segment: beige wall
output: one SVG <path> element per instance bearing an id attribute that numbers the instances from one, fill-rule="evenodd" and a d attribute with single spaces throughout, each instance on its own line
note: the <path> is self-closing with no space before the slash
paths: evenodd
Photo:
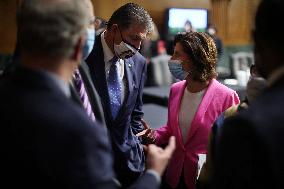
<path id="1" fill-rule="evenodd" d="M 210 20 L 216 21 L 220 36 L 226 45 L 251 44 L 250 33 L 255 10 L 260 0 L 133 0 L 132 2 L 138 3 L 147 9 L 160 30 L 164 27 L 164 15 L 165 9 L 170 7 L 193 8 L 205 8 L 210 10 Z M 16 16 L 16 9 L 18 0 L 0 0 L 0 54 L 5 54 L 13 52 L 16 39 L 16 26 L 15 22 Z M 108 19 L 111 15 L 113 11 L 123 4 L 131 1 L 123 0 L 91 0 L 94 2 L 96 15 Z M 216 8 L 215 3 L 221 3 L 223 2 L 227 2 L 226 6 L 220 8 Z"/>

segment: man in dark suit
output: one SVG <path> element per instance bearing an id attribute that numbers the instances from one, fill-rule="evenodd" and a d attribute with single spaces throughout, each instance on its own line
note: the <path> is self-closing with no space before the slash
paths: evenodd
<path id="1" fill-rule="evenodd" d="M 97 37 L 95 45 L 92 52 L 86 60 L 89 67 L 91 76 L 95 86 L 101 98 L 106 122 L 111 138 L 114 155 L 114 167 L 119 180 L 123 186 L 127 186 L 137 179 L 145 169 L 145 157 L 140 139 L 134 135 L 143 130 L 141 119 L 143 115 L 142 108 L 142 95 L 144 84 L 146 77 L 146 59 L 137 51 L 140 47 L 142 40 L 146 38 L 147 33 L 151 31 L 153 27 L 151 18 L 145 9 L 138 5 L 133 3 L 127 3 L 115 11 L 108 22 L 106 31 Z"/>
<path id="2" fill-rule="evenodd" d="M 283 31 L 280 29 L 275 29 L 275 25 L 279 25 L 279 20 L 283 20 L 284 1 L 280 0 L 262 0 L 258 8 L 255 21 L 255 26 L 253 34 L 255 45 L 255 63 L 258 70 L 264 78 L 268 80 L 269 88 L 253 102 L 247 110 L 228 120 L 224 124 L 221 131 L 221 135 L 217 142 L 216 160 L 215 165 L 216 170 L 214 178 L 214 188 L 223 189 L 233 188 L 236 189 L 262 188 L 279 189 L 284 187 L 283 181 L 284 177 L 284 152 L 283 148 L 284 142 L 284 99 L 284 60 L 283 56 L 284 52 L 284 45 Z"/>
<path id="3" fill-rule="evenodd" d="M 82 58 L 82 51 L 85 40 L 85 30 L 89 20 L 82 2 L 77 0 L 27 0 L 22 2 L 17 19 L 21 52 L 19 65 L 13 73 L 0 83 L 1 145 L 1 170 L 3 174 L 1 181 L 1 186 L 11 188 L 25 187 L 34 188 L 117 188 L 113 181 L 114 175 L 112 164 L 113 160 L 106 130 L 102 125 L 91 120 L 80 106 L 72 100 L 70 92 L 69 83 L 75 70 Z M 161 175 L 175 147 L 174 139 L 172 138 L 167 148 L 163 150 L 155 146 L 150 146 L 148 150 L 149 157 L 148 166 L 151 172 L 145 173 L 131 188 L 158 188 L 158 181 L 155 175 Z"/>

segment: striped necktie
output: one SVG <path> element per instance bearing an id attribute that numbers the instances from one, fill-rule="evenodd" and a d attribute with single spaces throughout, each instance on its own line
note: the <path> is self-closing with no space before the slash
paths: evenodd
<path id="1" fill-rule="evenodd" d="M 84 108 L 88 116 L 94 121 L 95 121 L 95 117 L 90 103 L 89 98 L 87 94 L 86 89 L 84 84 L 80 73 L 78 69 L 76 69 L 73 76 L 74 82 L 74 83 L 76 90 L 77 91 Z"/>

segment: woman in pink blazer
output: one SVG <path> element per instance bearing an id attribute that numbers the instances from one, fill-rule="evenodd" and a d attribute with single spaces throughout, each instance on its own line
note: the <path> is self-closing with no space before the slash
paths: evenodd
<path id="1" fill-rule="evenodd" d="M 147 139 L 153 139 L 157 145 L 162 145 L 166 144 L 170 136 L 176 136 L 176 149 L 169 164 L 165 174 L 165 181 L 168 188 L 183 188 L 194 189 L 197 175 L 199 154 L 207 154 L 207 148 L 208 136 L 212 125 L 217 117 L 224 111 L 231 106 L 239 103 L 238 95 L 232 90 L 218 82 L 215 78 L 217 74 L 215 70 L 217 57 L 217 51 L 213 39 L 208 35 L 204 33 L 194 32 L 178 34 L 175 38 L 174 45 L 174 53 L 169 63 L 169 67 L 172 74 L 181 81 L 172 85 L 170 92 L 168 108 L 168 120 L 166 125 L 155 131 L 148 132 L 143 136 Z"/>

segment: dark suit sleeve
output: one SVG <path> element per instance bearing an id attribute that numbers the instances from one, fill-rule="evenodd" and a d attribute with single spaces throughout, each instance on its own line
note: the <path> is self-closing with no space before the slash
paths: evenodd
<path id="1" fill-rule="evenodd" d="M 237 117 L 228 118 L 224 123 L 221 133 L 220 137 L 216 144 L 216 156 L 214 164 L 215 170 L 213 180 L 213 188 L 224 189 L 232 188 L 237 189 L 262 188 L 270 188 L 267 181 L 269 177 L 269 168 L 266 149 L 265 146 L 260 139 L 255 126 L 250 120 L 249 122 L 249 117 L 235 116 Z"/>
<path id="2" fill-rule="evenodd" d="M 153 175 L 146 172 L 146 173 L 141 176 L 134 184 L 129 187 L 129 189 L 157 189 L 159 188 L 159 184 L 157 180 Z"/>
<path id="3" fill-rule="evenodd" d="M 63 126 L 56 133 L 52 132 L 44 132 L 41 137 L 42 143 L 40 157 L 45 164 L 43 164 L 43 169 L 50 174 L 51 180 L 65 181 L 62 183 L 55 184 L 64 188 L 82 188 L 80 189 L 91 188 L 102 189 L 107 188 L 111 189 L 116 187 L 113 181 L 114 176 L 112 164 L 112 156 L 110 146 L 105 128 L 101 125 L 92 123 L 88 120 L 85 121 L 79 117 L 74 117 L 75 120 L 70 121 Z M 44 138 L 49 138 L 52 136 L 53 140 L 46 143 Z"/>
<path id="4" fill-rule="evenodd" d="M 138 94 L 135 105 L 134 109 L 131 115 L 131 124 L 133 133 L 136 134 L 142 131 L 143 129 L 143 127 L 141 123 L 141 120 L 144 114 L 142 110 L 143 102 L 142 98 L 143 96 L 143 91 L 145 82 L 147 75 L 147 69 L 146 62 L 147 61 L 143 60 L 144 61 L 141 75 L 140 84 L 138 90 Z"/>

